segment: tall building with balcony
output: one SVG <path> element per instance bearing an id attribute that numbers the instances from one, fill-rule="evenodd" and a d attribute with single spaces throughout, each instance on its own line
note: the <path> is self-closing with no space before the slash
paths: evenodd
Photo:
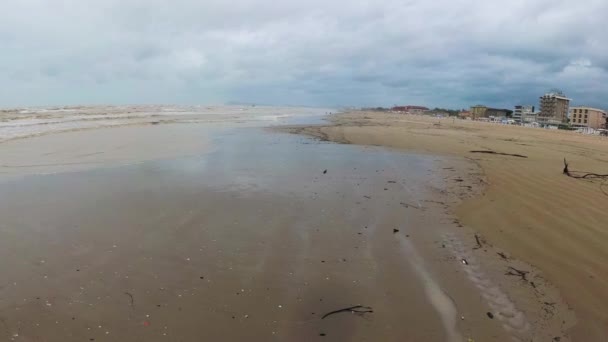
<path id="1" fill-rule="evenodd" d="M 542 124 L 550 124 L 555 125 L 565 123 L 568 121 L 569 105 L 571 99 L 567 98 L 562 92 L 551 92 L 540 97 L 540 112 L 537 118 L 538 122 Z"/>
<path id="2" fill-rule="evenodd" d="M 574 107 L 571 109 L 570 122 L 572 126 L 577 127 L 585 127 L 595 129 L 602 129 L 606 128 L 607 116 L 606 111 L 599 109 L 588 107 L 581 106 L 579 107 Z"/>

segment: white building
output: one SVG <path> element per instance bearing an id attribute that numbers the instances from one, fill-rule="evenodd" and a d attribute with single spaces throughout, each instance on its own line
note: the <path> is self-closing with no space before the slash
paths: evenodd
<path id="1" fill-rule="evenodd" d="M 536 121 L 535 108 L 534 106 L 530 105 L 516 105 L 512 117 L 515 121 L 517 123 L 527 123 L 534 122 Z"/>

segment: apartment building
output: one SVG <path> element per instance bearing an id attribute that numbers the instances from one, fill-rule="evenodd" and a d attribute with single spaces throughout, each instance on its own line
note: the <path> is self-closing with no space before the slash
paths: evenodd
<path id="1" fill-rule="evenodd" d="M 537 118 L 538 122 L 542 124 L 559 125 L 557 124 L 567 123 L 568 120 L 569 106 L 571 99 L 567 98 L 562 92 L 555 92 L 553 93 L 548 93 L 540 97 L 540 112 Z"/>
<path id="2" fill-rule="evenodd" d="M 481 105 L 478 105 L 470 107 L 470 110 L 471 116 L 473 120 L 480 118 L 486 117 L 486 112 L 488 108 L 488 107 Z"/>
<path id="3" fill-rule="evenodd" d="M 518 123 L 528 123 L 535 122 L 536 120 L 536 116 L 534 115 L 535 109 L 535 107 L 531 105 L 517 105 L 514 109 L 512 116 L 513 119 Z"/>
<path id="4" fill-rule="evenodd" d="M 585 127 L 595 129 L 601 129 L 606 128 L 607 113 L 603 110 L 589 107 L 581 106 L 571 108 L 570 122 L 573 127 Z"/>

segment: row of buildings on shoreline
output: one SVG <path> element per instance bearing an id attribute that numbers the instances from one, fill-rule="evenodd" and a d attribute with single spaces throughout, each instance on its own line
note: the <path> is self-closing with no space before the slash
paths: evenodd
<path id="1" fill-rule="evenodd" d="M 471 106 L 469 110 L 462 110 L 457 113 L 460 118 L 472 120 L 498 122 L 502 123 L 537 127 L 570 129 L 588 133 L 606 132 L 608 128 L 608 116 L 606 110 L 585 106 L 570 106 L 571 99 L 565 96 L 561 91 L 556 90 L 545 94 L 539 98 L 539 111 L 535 105 L 517 105 L 512 109 L 494 108 L 483 105 Z M 447 115 L 448 114 L 421 106 L 395 106 L 390 110 L 397 112 L 416 114 Z"/>
<path id="2" fill-rule="evenodd" d="M 598 130 L 603 130 L 608 129 L 608 116 L 605 110 L 600 109 L 587 106 L 576 106 L 570 107 L 571 98 L 566 97 L 561 91 L 553 91 L 543 95 L 539 99 L 539 112 L 534 105 L 516 105 L 513 110 L 491 108 L 481 105 L 472 106 L 470 110 L 461 112 L 460 117 L 476 120 L 493 121 L 498 121 L 515 124 L 536 126 L 554 128 L 567 128 L 572 129 L 585 130 L 589 133 Z"/>

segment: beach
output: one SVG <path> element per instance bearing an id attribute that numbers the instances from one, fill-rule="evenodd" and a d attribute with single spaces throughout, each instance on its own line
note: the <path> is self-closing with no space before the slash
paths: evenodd
<path id="1" fill-rule="evenodd" d="M 589 136 L 568 132 L 469 121 L 450 118 L 435 118 L 416 115 L 404 115 L 369 112 L 351 112 L 334 117 L 331 124 L 323 127 L 292 128 L 297 132 L 309 134 L 325 140 L 348 144 L 383 146 L 403 151 L 449 156 L 467 160 L 477 171 L 472 173 L 455 167 L 451 190 L 458 199 L 450 207 L 460 222 L 483 240 L 501 250 L 504 256 L 525 262 L 538 269 L 538 280 L 544 279 L 555 286 L 576 318 L 576 324 L 567 329 L 573 341 L 602 341 L 608 338 L 608 313 L 605 309 L 608 304 L 608 251 L 605 247 L 608 243 L 607 185 L 600 180 L 573 179 L 562 174 L 565 158 L 569 164 L 568 169 L 603 174 L 608 171 L 608 141 L 605 137 Z M 459 190 L 462 180 L 481 183 L 481 194 L 470 195 L 468 191 Z M 529 273 L 521 284 L 536 282 Z M 471 151 L 491 151 L 504 154 L 475 153 Z M 506 273 L 517 273 L 503 267 L 499 269 Z M 493 258 L 497 255 L 484 255 L 484 258 Z"/>
<path id="2" fill-rule="evenodd" d="M 197 341 L 203 340 L 249 341 L 601 341 L 605 336 L 606 271 L 604 197 L 597 183 L 568 178 L 560 173 L 566 156 L 573 170 L 603 171 L 608 152 L 605 140 L 564 133 L 424 117 L 357 112 L 325 116 L 329 109 L 291 108 L 134 106 L 67 108 L 10 112 L 0 127 L 0 235 L 0 269 L 4 270 L 0 291 L 0 337 L 11 341 Z M 524 157 L 470 153 L 474 150 L 490 150 Z"/>

